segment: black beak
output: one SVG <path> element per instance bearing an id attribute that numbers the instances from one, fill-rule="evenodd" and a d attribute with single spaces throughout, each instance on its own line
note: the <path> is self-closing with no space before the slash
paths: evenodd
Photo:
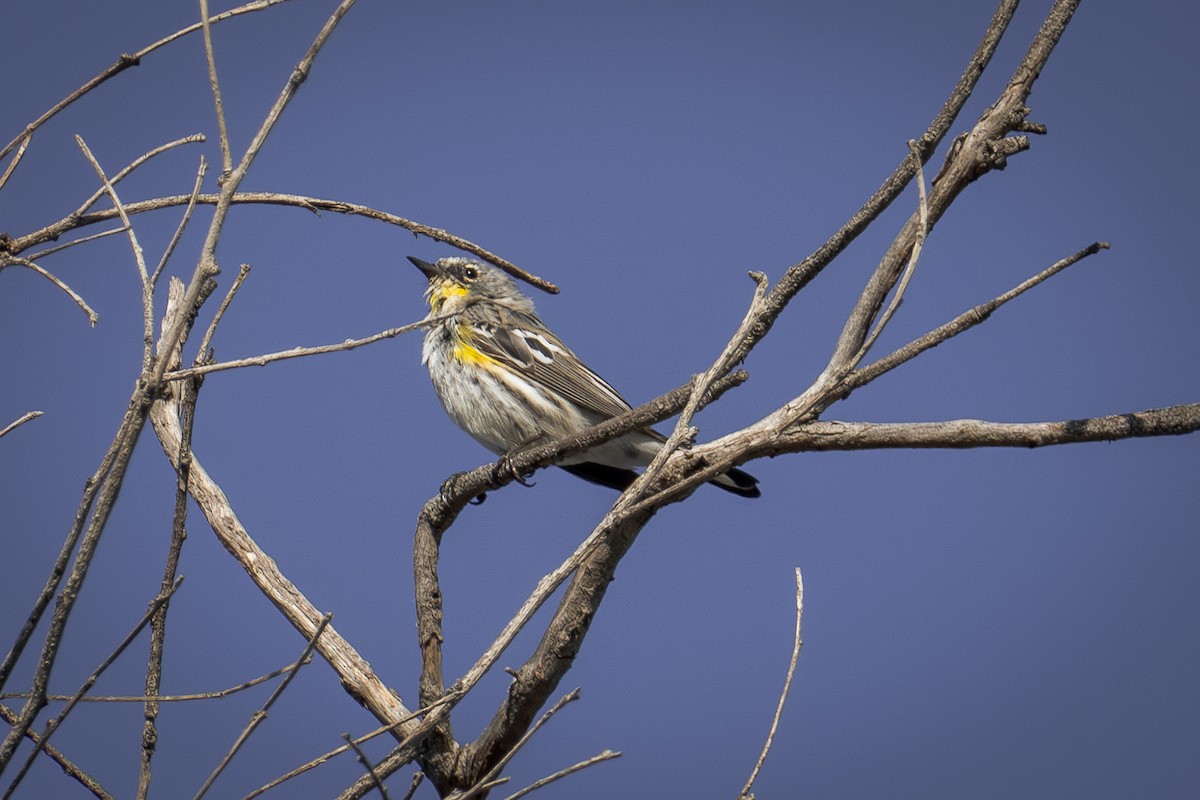
<path id="1" fill-rule="evenodd" d="M 412 256 L 407 256 L 408 260 L 419 269 L 430 281 L 437 277 L 442 276 L 443 272 L 437 265 Z"/>

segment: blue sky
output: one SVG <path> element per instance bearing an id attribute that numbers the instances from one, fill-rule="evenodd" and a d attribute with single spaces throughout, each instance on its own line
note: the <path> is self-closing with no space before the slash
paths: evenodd
<path id="1" fill-rule="evenodd" d="M 541 791 L 544 798 L 735 797 L 761 748 L 791 651 L 794 566 L 806 575 L 805 648 L 775 746 L 756 787 L 760 797 L 1183 797 L 1200 791 L 1198 440 L 1184 437 L 1020 451 L 830 453 L 787 456 L 747 466 L 762 480 L 763 499 L 750 502 L 708 489 L 656 516 L 625 561 L 564 687 L 583 692 L 511 765 L 513 789 L 609 747 L 625 755 Z M 994 11 L 991 3 L 936 0 L 920 8 L 878 1 L 851 3 L 359 3 L 335 33 L 242 187 L 355 201 L 457 233 L 561 285 L 561 295 L 534 294 L 544 320 L 634 404 L 681 384 L 709 364 L 746 311 L 754 268 L 774 280 L 824 241 L 875 189 L 938 110 Z M 1034 90 L 1031 114 L 1050 134 L 966 191 L 931 236 L 902 308 L 876 350 L 883 354 L 1099 238 L 1114 245 L 998 312 L 990 321 L 854 394 L 827 419 L 1056 421 L 1198 400 L 1195 228 L 1200 71 L 1193 40 L 1200 13 L 1192 4 L 1084 2 Z M 446 476 L 489 459 L 441 413 L 412 335 L 354 351 L 210 376 L 200 398 L 194 448 L 253 536 L 404 698 L 415 703 L 417 669 L 410 554 L 414 516 Z M 23 621 L 126 405 L 141 359 L 138 283 L 127 241 L 114 236 L 44 259 L 101 314 L 97 327 L 45 280 L 15 267 L 0 275 L 0 426 L 34 408 L 46 415 L 0 440 L 0 638 L 7 642 Z M 377 223 L 279 207 L 234 209 L 219 252 L 222 293 L 242 262 L 254 267 L 214 340 L 220 360 L 359 337 L 422 317 L 422 278 L 403 257 L 437 258 L 451 249 Z M 200 154 L 220 161 L 199 36 L 154 53 L 44 126 L 0 197 L 0 230 L 19 236 L 66 215 L 97 186 L 73 140 L 78 132 L 110 172 L 165 141 L 203 131 L 210 141 L 161 156 L 119 186 L 125 201 L 189 191 Z M 468 509 L 443 543 L 447 677 L 463 673 L 531 590 L 595 525 L 615 496 L 556 470 Z M 165 692 L 216 691 L 289 663 L 304 644 L 222 550 L 194 508 L 166 652 Z M 4 140 L 114 59 L 185 25 L 198 14 L 192 2 L 46 2 L 6 12 Z M 70 693 L 136 621 L 157 589 L 170 528 L 174 476 L 150 433 L 144 435 L 69 630 L 51 690 Z M 697 418 L 704 440 L 752 422 L 802 391 L 827 358 L 852 300 L 916 198 L 907 195 L 796 300 L 746 364 L 752 380 Z M 213 29 L 233 145 L 241 150 L 334 4 L 297 0 Z M 319 662 L 302 673 L 210 796 L 236 797 L 374 724 Z M 154 797 L 191 796 L 269 690 L 163 711 Z M 118 796 L 133 796 L 141 707 L 83 706 L 53 740 Z M 1002 88 L 1050 3 L 1025 3 L 954 132 L 965 130 Z M 456 712 L 456 735 L 465 740 L 487 722 L 509 678 L 498 670 Z M 330 797 L 360 773 L 348 758 L 300 780 L 279 796 Z M 103 695 L 141 692 L 145 639 L 97 685 Z M 84 797 L 51 763 L 38 763 L 17 797 Z M 150 261 L 156 261 L 179 216 L 169 211 L 134 220 Z M 207 217 L 200 213 L 167 271 L 190 275 Z M 501 663 L 518 667 L 537 639 L 527 633 Z M 28 662 L 6 690 L 28 683 Z"/>

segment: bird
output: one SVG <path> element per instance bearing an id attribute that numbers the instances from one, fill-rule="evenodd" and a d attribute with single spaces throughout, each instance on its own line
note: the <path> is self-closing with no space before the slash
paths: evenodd
<path id="1" fill-rule="evenodd" d="M 459 256 L 443 257 L 432 263 L 409 255 L 408 260 L 429 279 L 425 292 L 431 323 L 423 340 L 422 357 L 442 406 L 455 424 L 493 453 L 506 457 L 533 443 L 569 436 L 631 409 L 631 405 L 542 322 L 531 301 L 503 271 L 483 262 Z M 583 480 L 622 491 L 639 475 L 633 468 L 647 466 L 666 441 L 664 436 L 650 427 L 642 427 L 562 461 L 556 465 Z M 733 494 L 753 498 L 761 496 L 756 477 L 733 467 L 708 482 Z"/>

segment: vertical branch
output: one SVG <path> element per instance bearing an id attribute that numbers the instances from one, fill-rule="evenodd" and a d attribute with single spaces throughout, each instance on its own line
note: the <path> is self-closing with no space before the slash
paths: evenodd
<path id="1" fill-rule="evenodd" d="M 232 158 L 228 133 L 219 83 L 217 75 L 207 0 L 199 0 L 204 47 L 211 91 L 213 96 L 222 157 L 222 179 L 232 171 Z"/>
<path id="2" fill-rule="evenodd" d="M 186 539 L 187 493 L 187 481 L 191 466 L 191 442 L 197 395 L 204 376 L 194 376 L 166 390 L 180 392 L 182 396 L 179 405 L 183 433 L 177 478 L 172 534 L 162 578 L 163 587 L 168 586 L 175 580 L 183 544 Z M 152 630 L 145 685 L 144 719 L 137 796 L 138 800 L 144 800 L 148 795 L 152 775 L 151 762 L 156 749 L 158 734 L 156 722 L 160 707 L 156 697 L 160 693 L 163 651 L 166 631 L 166 620 L 169 604 L 165 603 L 158 610 L 151 621 Z M 178 305 L 182 299 L 182 287 L 177 281 L 170 284 L 167 309 L 163 319 L 171 318 L 180 312 Z M 174 367 L 179 364 L 181 353 L 178 347 L 172 354 L 158 354 Z"/>
<path id="3" fill-rule="evenodd" d="M 295 68 L 240 161 L 222 184 L 215 206 L 213 217 L 194 272 L 187 288 L 184 303 L 185 307 L 197 307 L 204 282 L 220 273 L 215 254 L 234 195 L 268 136 L 284 110 L 306 78 L 316 57 L 341 19 L 354 4 L 355 0 L 342 0 L 327 21 Z M 163 340 L 167 350 L 173 349 L 180 340 L 183 328 L 178 324 L 164 333 Z M 157 385 L 165 371 L 165 366 L 159 362 L 151 376 L 151 384 Z"/>
<path id="4" fill-rule="evenodd" d="M 802 646 L 803 584 L 801 570 L 797 566 L 795 570 L 796 586 L 796 617 L 793 649 L 784 684 L 764 746 L 749 778 L 738 796 L 738 800 L 752 800 L 753 796 L 750 792 L 770 750 L 792 682 Z"/>
<path id="5" fill-rule="evenodd" d="M 207 171 L 207 160 L 201 155 L 192 192 L 189 198 L 183 215 L 164 251 L 150 279 L 152 287 L 156 285 L 161 274 L 172 255 L 194 211 L 203 181 Z"/>
<path id="6" fill-rule="evenodd" d="M 153 343 L 153 288 L 142 249 L 124 206 L 116 192 L 115 188 L 80 135 L 76 134 L 75 138 L 77 143 L 103 183 L 104 188 L 117 210 L 129 238 L 138 270 L 142 289 L 143 321 L 143 344 L 144 350 L 143 371 L 150 365 Z"/>

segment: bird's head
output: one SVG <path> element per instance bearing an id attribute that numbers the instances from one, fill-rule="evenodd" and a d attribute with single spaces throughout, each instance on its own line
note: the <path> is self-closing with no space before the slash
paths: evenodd
<path id="1" fill-rule="evenodd" d="M 507 306 L 515 310 L 530 313 L 534 310 L 532 301 L 520 292 L 512 280 L 504 273 L 492 266 L 476 260 L 462 257 L 445 257 L 431 263 L 409 255 L 408 259 L 429 279 L 425 295 L 432 313 L 448 313 L 456 311 L 473 302 L 490 302 Z"/>

